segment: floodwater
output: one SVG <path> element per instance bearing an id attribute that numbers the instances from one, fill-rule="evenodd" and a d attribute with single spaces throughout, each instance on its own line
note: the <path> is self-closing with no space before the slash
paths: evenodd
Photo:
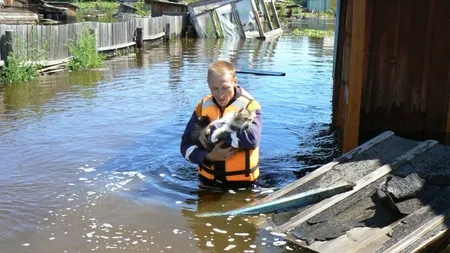
<path id="1" fill-rule="evenodd" d="M 37 83 L 0 86 L 0 252 L 228 252 L 298 252 L 294 245 L 287 243 L 284 237 L 256 227 L 242 217 L 196 218 L 196 212 L 222 211 L 243 206 L 296 179 L 299 170 L 319 164 L 336 155 L 336 145 L 329 127 L 331 116 L 333 51 L 333 39 L 293 38 L 288 31 L 297 25 L 287 27 L 283 36 L 273 40 L 226 41 L 222 40 L 175 40 L 168 43 L 148 44 L 144 53 L 118 56 L 108 60 L 104 70 L 74 72 L 42 77 Z M 238 75 L 240 85 L 250 91 L 262 105 L 264 122 L 261 156 L 262 185 L 258 189 L 219 193 L 199 190 L 195 166 L 183 159 L 179 152 L 180 138 L 185 125 L 199 99 L 208 93 L 206 82 L 206 70 L 215 59 L 229 59 L 239 68 L 286 72 L 284 77 L 268 76 Z"/>

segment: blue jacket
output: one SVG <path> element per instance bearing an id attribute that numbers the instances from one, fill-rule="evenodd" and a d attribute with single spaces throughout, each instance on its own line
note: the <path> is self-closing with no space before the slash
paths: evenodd
<path id="1" fill-rule="evenodd" d="M 195 109 L 193 113 L 187 124 L 182 137 L 180 148 L 181 153 L 184 158 L 191 162 L 195 164 L 204 164 L 207 152 L 203 147 L 198 147 L 195 143 L 190 140 L 191 133 L 193 130 L 195 125 L 197 124 L 199 115 L 197 115 Z M 261 110 L 256 110 L 256 115 L 255 119 L 252 124 L 247 130 L 243 131 L 237 133 L 237 137 L 239 141 L 238 146 L 244 149 L 253 149 L 259 146 L 261 138 L 262 130 L 262 114 Z M 236 98 L 240 95 L 239 89 L 235 89 L 235 95 L 233 99 L 229 102 L 229 105 L 233 103 Z M 185 157 L 188 149 L 192 150 L 191 151 L 189 157 Z M 214 99 L 215 106 L 220 107 Z"/>

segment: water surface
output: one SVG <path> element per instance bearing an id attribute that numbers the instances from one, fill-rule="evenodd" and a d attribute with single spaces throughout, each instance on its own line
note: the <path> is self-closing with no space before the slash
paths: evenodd
<path id="1" fill-rule="evenodd" d="M 333 39 L 293 38 L 288 31 L 277 39 L 236 41 L 181 39 L 167 43 L 148 44 L 144 53 L 134 53 L 113 58 L 106 63 L 106 70 L 73 72 L 43 77 L 36 83 L 0 86 L 0 252 L 223 252 L 227 248 L 231 252 L 288 252 L 295 247 L 291 244 L 275 246 L 285 239 L 259 228 L 239 217 L 196 218 L 194 213 L 206 211 L 223 211 L 242 206 L 265 195 L 261 190 L 275 189 L 295 180 L 297 172 L 303 168 L 320 163 L 335 155 L 336 149 L 332 134 L 328 130 L 331 119 Z M 262 189 L 220 193 L 199 190 L 195 166 L 184 160 L 179 152 L 180 138 L 185 125 L 198 101 L 207 94 L 206 71 L 210 64 L 217 59 L 231 60 L 238 68 L 286 72 L 286 77 L 238 75 L 240 85 L 249 91 L 262 105 L 264 123 L 261 156 Z"/>

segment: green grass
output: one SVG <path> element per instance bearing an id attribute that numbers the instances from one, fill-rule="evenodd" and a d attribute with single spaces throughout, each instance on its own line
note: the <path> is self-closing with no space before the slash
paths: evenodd
<path id="1" fill-rule="evenodd" d="M 307 29 L 299 30 L 301 29 L 296 29 L 292 32 L 295 37 L 305 36 L 313 38 L 317 38 L 332 37 L 334 36 L 334 31 L 332 30 L 325 30 Z"/>
<path id="2" fill-rule="evenodd" d="M 80 8 L 76 11 L 81 14 L 86 14 L 103 13 L 107 15 L 111 15 L 115 14 L 118 10 L 119 4 L 118 2 L 94 1 L 96 2 L 79 2 L 73 3 Z"/>
<path id="3" fill-rule="evenodd" d="M 73 70 L 76 70 L 92 68 L 98 68 L 103 66 L 105 58 L 103 54 L 99 53 L 96 48 L 96 42 L 95 35 L 90 32 L 87 26 L 83 26 L 81 33 L 77 41 L 70 41 L 68 47 L 69 47 L 69 51 L 73 56 L 69 62 L 68 67 Z"/>

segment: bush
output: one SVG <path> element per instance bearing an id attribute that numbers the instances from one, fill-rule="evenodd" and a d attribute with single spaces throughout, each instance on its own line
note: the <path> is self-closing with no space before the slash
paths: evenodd
<path id="1" fill-rule="evenodd" d="M 150 8 L 145 4 L 144 0 L 140 0 L 136 2 L 135 7 L 137 10 L 136 14 L 137 14 L 144 17 L 148 17 L 150 13 Z"/>
<path id="2" fill-rule="evenodd" d="M 87 26 L 83 26 L 82 30 L 78 38 L 75 42 L 71 40 L 68 46 L 72 57 L 68 64 L 69 68 L 73 70 L 77 70 L 91 68 L 98 68 L 103 66 L 104 62 L 104 55 L 98 52 L 96 46 L 96 41 L 95 34 L 90 32 Z"/>
<path id="3" fill-rule="evenodd" d="M 45 39 L 38 41 L 38 36 L 36 30 L 32 29 L 29 40 L 30 45 L 29 46 L 21 36 L 14 36 L 13 51 L 7 57 L 5 66 L 3 68 L 1 76 L 4 83 L 18 83 L 37 79 L 39 75 L 38 70 L 40 66 L 37 61 L 43 60 L 49 49 L 49 40 Z M 38 47 L 39 41 L 40 45 Z"/>

